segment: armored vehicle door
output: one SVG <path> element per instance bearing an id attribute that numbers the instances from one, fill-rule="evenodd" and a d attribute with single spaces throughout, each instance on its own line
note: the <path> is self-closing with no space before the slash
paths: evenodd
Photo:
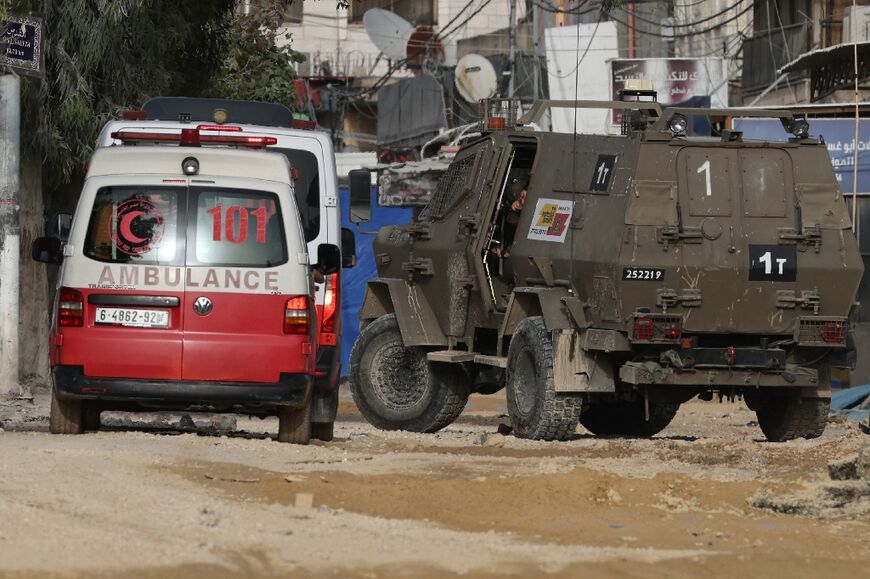
<path id="1" fill-rule="evenodd" d="M 681 288 L 673 288 L 674 300 L 687 295 L 686 289 L 694 291 L 685 302 L 698 310 L 686 319 L 687 329 L 719 332 L 779 332 L 792 322 L 777 315 L 776 296 L 779 289 L 792 289 L 797 267 L 795 244 L 780 244 L 780 232 L 795 225 L 794 170 L 791 156 L 783 148 L 701 146 L 683 147 L 677 157 L 678 186 L 677 227 L 661 232 L 662 242 L 679 241 L 682 267 Z"/>
<path id="2" fill-rule="evenodd" d="M 507 297 L 513 284 L 513 271 L 508 257 L 517 232 L 518 221 L 511 222 L 509 217 L 511 204 L 528 185 L 533 169 L 536 150 L 536 141 L 532 139 L 520 139 L 505 143 L 502 147 L 494 147 L 489 157 L 489 165 L 477 176 L 480 180 L 478 201 L 475 212 L 483 226 L 470 242 L 467 250 L 469 262 L 473 264 L 481 291 L 480 297 L 485 312 L 504 311 Z"/>

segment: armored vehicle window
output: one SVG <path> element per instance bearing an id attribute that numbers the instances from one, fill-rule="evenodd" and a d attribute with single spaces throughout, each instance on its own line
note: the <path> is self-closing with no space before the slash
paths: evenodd
<path id="1" fill-rule="evenodd" d="M 743 189 L 743 211 L 746 216 L 759 217 L 786 217 L 786 191 L 792 189 L 792 167 L 790 158 L 781 150 L 757 149 L 755 150 L 741 151 L 740 158 L 742 171 Z"/>
<path id="2" fill-rule="evenodd" d="M 689 214 L 695 216 L 730 216 L 732 203 L 731 192 L 735 185 L 733 182 L 736 171 L 737 156 L 736 152 L 722 149 L 693 147 L 684 149 L 679 156 L 678 163 L 682 179 L 680 186 L 686 190 L 689 200 Z"/>
<path id="3" fill-rule="evenodd" d="M 477 154 L 472 154 L 458 161 L 454 161 L 438 182 L 437 188 L 432 198 L 430 209 L 430 213 L 433 218 L 439 218 L 444 216 L 455 204 L 460 197 L 469 190 L 468 183 Z"/>

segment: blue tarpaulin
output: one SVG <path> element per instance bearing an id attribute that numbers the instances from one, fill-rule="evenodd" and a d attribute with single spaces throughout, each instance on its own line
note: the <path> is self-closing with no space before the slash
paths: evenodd
<path id="1" fill-rule="evenodd" d="M 865 385 L 854 387 L 839 391 L 834 392 L 831 399 L 831 413 L 847 419 L 864 421 L 870 417 L 870 383 Z"/>
<path id="2" fill-rule="evenodd" d="M 342 270 L 341 281 L 341 304 L 342 326 L 341 351 L 341 376 L 347 376 L 350 354 L 359 329 L 358 315 L 365 296 L 366 282 L 377 275 L 372 245 L 379 229 L 384 226 L 409 223 L 412 218 L 412 209 L 403 207 L 381 207 L 374 203 L 371 221 L 361 224 L 353 224 L 349 218 L 348 188 L 340 188 L 341 225 L 353 231 L 355 237 L 357 261 L 355 267 Z"/>

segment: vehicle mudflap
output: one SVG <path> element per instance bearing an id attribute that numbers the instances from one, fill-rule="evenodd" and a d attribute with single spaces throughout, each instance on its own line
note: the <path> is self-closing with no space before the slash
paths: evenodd
<path id="1" fill-rule="evenodd" d="M 430 346 L 447 345 L 448 341 L 441 329 L 430 304 L 421 290 L 414 284 L 410 284 L 401 279 L 377 278 L 368 282 L 365 299 L 360 312 L 360 320 L 370 320 L 391 313 L 395 313 L 405 346 Z"/>
<path id="2" fill-rule="evenodd" d="M 587 351 L 582 348 L 583 341 L 581 333 L 574 330 L 559 329 L 552 332 L 553 340 L 554 366 L 554 383 L 556 392 L 589 392 L 602 393 L 615 392 L 615 385 L 612 366 L 607 355 L 598 351 Z"/>

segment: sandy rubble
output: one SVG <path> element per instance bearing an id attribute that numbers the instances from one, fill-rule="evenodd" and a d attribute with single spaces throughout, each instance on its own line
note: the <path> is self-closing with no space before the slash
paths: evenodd
<path id="1" fill-rule="evenodd" d="M 751 413 L 741 405 L 695 402 L 685 405 L 669 428 L 653 439 L 596 438 L 580 430 L 572 442 L 536 443 L 498 434 L 499 425 L 508 421 L 503 397 L 475 397 L 459 422 L 434 435 L 376 431 L 361 420 L 349 399 L 343 399 L 334 442 L 300 447 L 275 443 L 276 421 L 237 417 L 237 431 L 227 436 L 115 430 L 76 436 L 52 436 L 47 433 L 47 396 L 40 390 L 33 403 L 0 404 L 0 576 L 17 577 L 158 577 L 327 575 L 372 577 L 465 575 L 642 576 L 723 576 L 749 572 L 770 576 L 861 575 L 870 563 L 870 514 L 857 502 L 824 503 L 824 509 L 789 510 L 788 504 L 818 504 L 819 492 L 832 487 L 826 464 L 855 455 L 870 438 L 853 423 L 833 422 L 821 439 L 772 444 L 764 442 Z"/>

